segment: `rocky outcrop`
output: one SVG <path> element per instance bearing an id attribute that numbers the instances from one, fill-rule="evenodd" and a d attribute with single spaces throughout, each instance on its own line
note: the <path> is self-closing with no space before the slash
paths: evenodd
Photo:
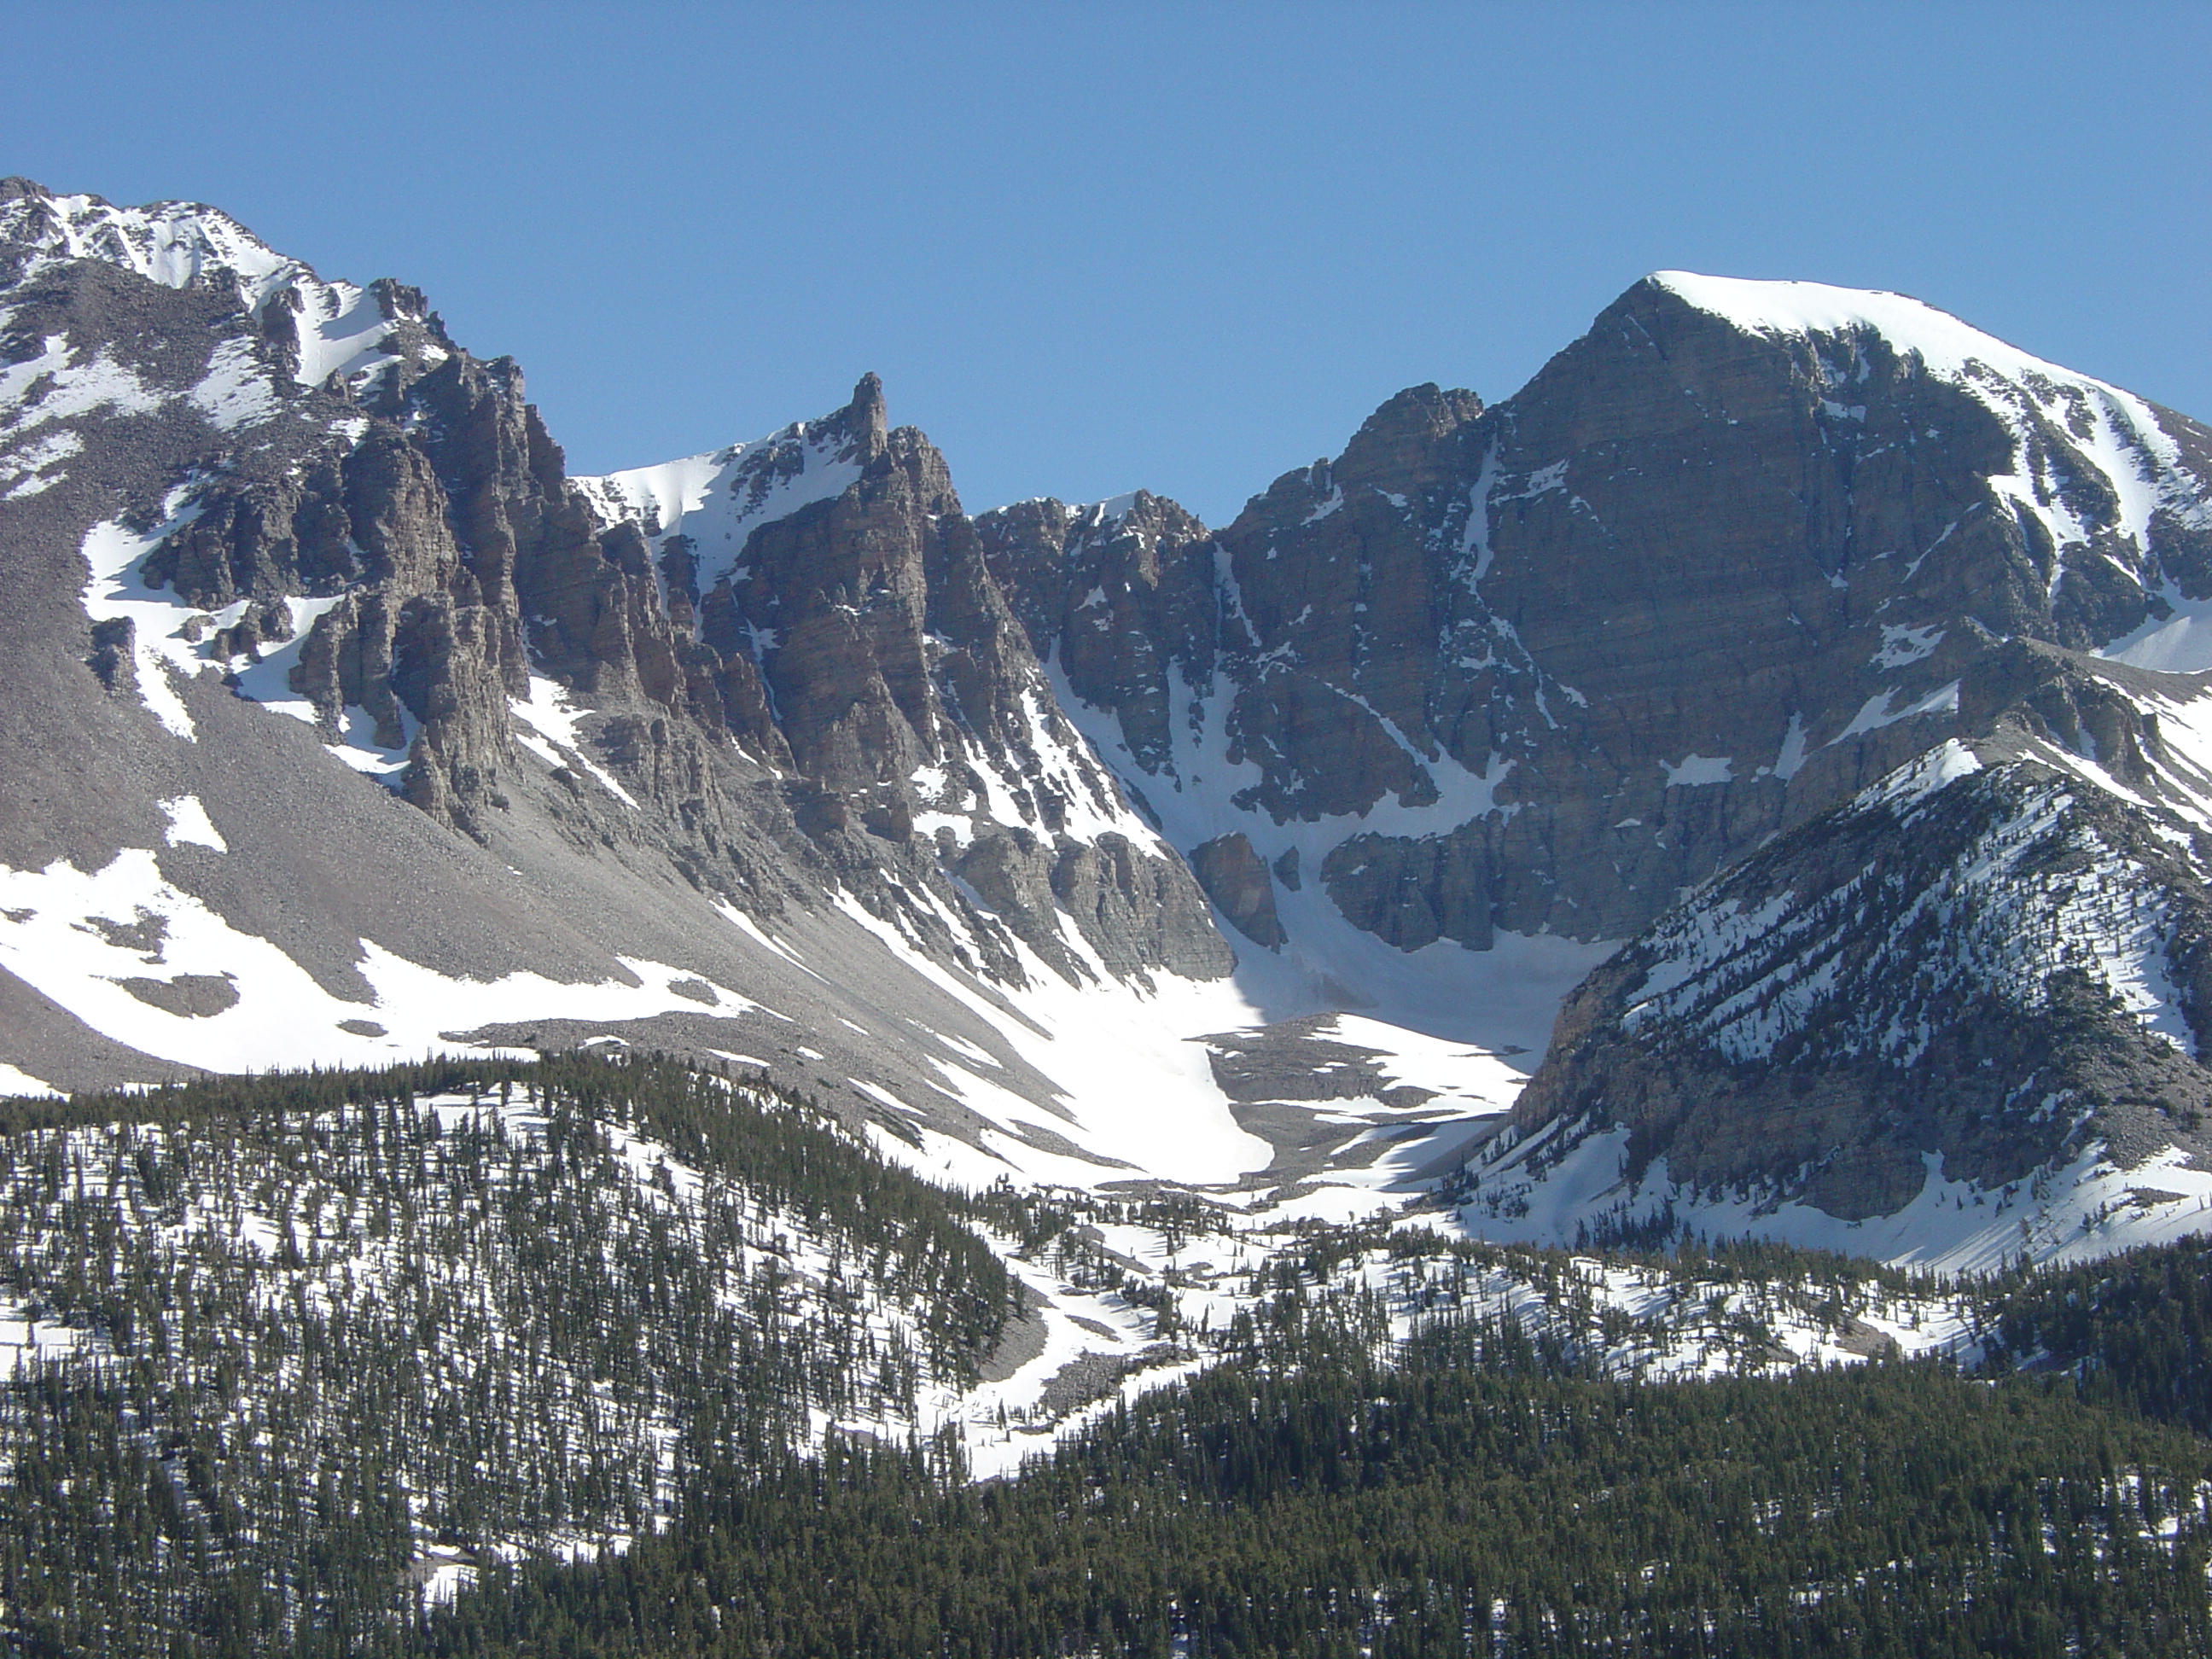
<path id="1" fill-rule="evenodd" d="M 1832 312 L 1802 325 L 1757 313 L 1794 288 L 1662 277 L 1637 285 L 1508 402 L 1486 409 L 1469 394 L 1418 386 L 1382 406 L 1336 459 L 1285 475 L 1212 538 L 1155 508 L 1127 533 L 1120 563 L 1098 564 L 1096 533 L 1054 503 L 1023 503 L 979 526 L 1025 627 L 1097 719 L 1091 730 L 1187 853 L 1223 832 L 1212 778 L 1235 769 L 1242 833 L 1269 864 L 1299 855 L 1352 922 L 1408 951 L 1445 938 L 1482 950 L 1500 929 L 1596 940 L 1632 935 L 1697 883 L 1975 721 L 1957 700 L 2013 639 L 2100 645 L 2163 614 L 2166 593 L 2212 593 L 2203 428 L 2021 355 L 1912 302 L 1820 289 Z"/>
<path id="2" fill-rule="evenodd" d="M 1278 950 L 1287 938 L 1276 911 L 1271 874 L 1242 833 L 1234 832 L 1200 845 L 1192 852 L 1190 865 L 1200 883 L 1221 914 L 1247 938 L 1269 950 Z"/>
<path id="3" fill-rule="evenodd" d="M 147 359 L 144 331 L 85 337 L 162 391 L 250 441 L 210 451 L 198 420 L 177 435 L 202 444 L 185 488 L 131 508 L 142 523 L 174 515 L 137 577 L 186 612 L 179 636 L 245 696 L 297 699 L 331 743 L 434 817 L 489 846 L 520 796 L 531 795 L 570 842 L 672 867 L 685 883 L 755 908 L 841 887 L 981 972 L 1020 978 L 1018 939 L 1060 974 L 1221 973 L 1231 962 L 1187 869 L 1137 818 L 1064 717 L 960 507 L 943 459 L 919 432 L 888 426 L 880 383 L 867 376 L 846 409 L 732 454 L 723 492 L 746 534 L 709 547 L 658 512 L 625 513 L 571 479 L 511 360 L 480 361 L 454 344 L 416 291 L 390 283 L 350 290 L 271 255 L 211 210 L 126 211 L 31 191 L 0 210 L 0 240 L 79 312 L 209 311 L 216 350 L 190 364 Z M 147 649 L 127 617 L 106 621 L 81 658 L 116 696 L 136 698 Z M 187 248 L 203 275 L 163 287 Z"/>
<path id="4" fill-rule="evenodd" d="M 690 699 L 695 714 L 809 781 L 797 820 L 811 836 L 876 844 L 879 858 L 915 858 L 961 883 L 1052 969 L 1077 980 L 1101 968 L 1120 976 L 1159 969 L 1206 977 L 1231 963 L 1181 860 L 1127 809 L 1114 781 L 1063 715 L 975 526 L 963 512 L 943 458 L 918 430 L 888 426 L 880 382 L 869 375 L 844 410 L 715 458 L 718 500 L 664 517 L 659 497 L 643 512 L 615 480 L 586 481 L 587 498 L 599 503 L 600 544 L 638 573 L 657 568 L 669 586 L 669 615 L 695 615 L 694 672 L 720 693 Z M 689 526 L 724 526 L 710 556 Z"/>
<path id="5" fill-rule="evenodd" d="M 2202 678 L 2148 675 L 2023 642 L 1997 654 L 1984 680 L 2017 694 L 1972 752 L 1954 744 L 1838 809 L 1779 837 L 1633 940 L 1568 999 L 1547 1056 L 1516 1106 L 1513 1126 L 1523 1137 L 1552 1129 L 1561 1147 L 1593 1132 L 1629 1130 L 1623 1176 L 1638 1182 L 1662 1158 L 1668 1179 L 1694 1194 L 1759 1192 L 1774 1203 L 1798 1198 L 1847 1220 L 1893 1212 L 1920 1193 L 1933 1154 L 1947 1178 L 2005 1189 L 2099 1143 L 2126 1168 L 2172 1146 L 2204 1152 L 2212 1073 L 2195 1058 L 2211 1011 L 2212 891 L 2203 880 L 2204 777 L 2164 739 L 2156 710 L 2202 695 Z"/>
<path id="6" fill-rule="evenodd" d="M 1125 500 L 1073 508 L 1049 498 L 1024 502 L 984 515 L 975 522 L 988 567 L 1006 592 L 1037 656 L 1052 659 L 1075 698 L 1116 714 L 1124 739 L 1143 765 L 1153 769 L 1171 763 L 1176 685 L 1194 690 L 1215 658 L 1221 619 L 1214 590 L 1213 551 L 1202 523 L 1171 501 L 1140 490 Z"/>

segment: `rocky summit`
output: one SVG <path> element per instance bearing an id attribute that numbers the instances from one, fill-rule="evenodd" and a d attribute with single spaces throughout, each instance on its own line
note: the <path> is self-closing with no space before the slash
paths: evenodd
<path id="1" fill-rule="evenodd" d="M 1419 386 L 1385 401 L 1335 457 L 1282 475 L 1219 529 L 1152 493 L 966 512 L 942 456 L 866 376 L 836 412 L 661 465 L 574 478 L 510 359 L 476 357 L 405 283 L 329 281 L 205 205 L 124 208 L 12 179 L 0 204 L 0 1089 L 58 1091 L 280 1066 L 625 1046 L 766 1075 L 937 1179 L 1206 1195 L 1289 1220 L 1416 1206 L 1447 1229 L 1538 1243 L 1689 1225 L 1960 1265 L 2095 1251 L 2195 1228 L 2206 1200 L 2212 748 L 2212 431 L 1897 295 L 1661 272 L 1635 285 L 1510 398 Z"/>

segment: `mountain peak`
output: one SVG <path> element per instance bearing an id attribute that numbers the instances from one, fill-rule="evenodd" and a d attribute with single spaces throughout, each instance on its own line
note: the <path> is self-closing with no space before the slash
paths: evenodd
<path id="1" fill-rule="evenodd" d="M 2117 392 L 2103 383 L 2029 354 L 1922 300 L 1888 290 L 1855 289 L 1807 281 L 1745 279 L 1669 270 L 1651 273 L 1637 289 L 1662 291 L 1697 311 L 1723 319 L 1746 333 L 1793 337 L 1876 335 L 1887 341 L 1899 357 L 1917 354 L 1931 375 L 1957 380 L 1976 362 L 2014 381 L 2028 375 Z"/>
<path id="2" fill-rule="evenodd" d="M 179 289 L 228 276 L 248 309 L 256 309 L 274 293 L 312 274 L 304 263 L 276 252 L 226 213 L 201 204 L 174 201 L 120 208 L 94 194 L 54 195 L 28 179 L 11 178 L 0 191 L 0 243 L 20 250 L 19 276 L 28 276 L 49 264 L 75 259 L 96 259 L 129 270 L 162 286 Z"/>
<path id="3" fill-rule="evenodd" d="M 886 410 L 881 380 L 874 372 L 868 372 L 856 384 L 852 398 L 845 409 L 830 421 L 843 428 L 862 462 L 874 459 L 886 447 L 888 432 Z"/>

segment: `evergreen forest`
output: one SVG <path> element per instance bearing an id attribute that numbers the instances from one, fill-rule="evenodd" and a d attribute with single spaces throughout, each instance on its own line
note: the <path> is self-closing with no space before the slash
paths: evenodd
<path id="1" fill-rule="evenodd" d="M 918 1179 L 805 1099 L 655 1060 L 574 1056 L 203 1081 L 152 1092 L 0 1105 L 0 1632 L 24 1655 L 878 1656 L 2195 1655 L 2212 1650 L 2211 1248 L 2192 1241 L 2094 1263 L 1954 1284 L 1768 1244 L 1518 1253 L 1390 1226 L 1292 1229 L 1243 1267 L 1232 1318 L 1190 1317 L 1229 1234 L 1198 1197 L 946 1191 Z M 1031 1285 L 1046 1281 L 1113 1303 L 1146 1327 L 1156 1386 L 1091 1385 L 1024 1462 L 979 1476 L 956 1408 L 1034 1323 Z M 1832 1365 L 1792 1358 L 1790 1331 L 1854 1340 L 1948 1310 L 1961 1334 L 1952 1350 Z M 1652 1314 L 1630 1319 L 1601 1292 L 1632 1280 Z"/>

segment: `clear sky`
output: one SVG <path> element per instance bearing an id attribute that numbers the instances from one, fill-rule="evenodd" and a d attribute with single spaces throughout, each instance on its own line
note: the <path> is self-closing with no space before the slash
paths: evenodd
<path id="1" fill-rule="evenodd" d="M 971 510 L 1039 493 L 1079 501 L 1150 487 L 1220 523 L 1277 474 L 1339 449 L 1370 409 L 1401 386 L 1432 380 L 1504 398 L 1638 276 L 1661 267 L 1889 288 L 1916 295 L 2036 352 L 2212 419 L 2212 5 L 1225 4 L 631 6 L 5 4 L 9 76 L 0 109 L 0 169 L 119 200 L 206 199 L 328 276 L 415 282 L 473 351 L 515 356 L 576 472 L 611 470 L 710 448 L 839 406 L 864 370 L 883 374 L 894 421 L 923 426 L 945 451 Z"/>

